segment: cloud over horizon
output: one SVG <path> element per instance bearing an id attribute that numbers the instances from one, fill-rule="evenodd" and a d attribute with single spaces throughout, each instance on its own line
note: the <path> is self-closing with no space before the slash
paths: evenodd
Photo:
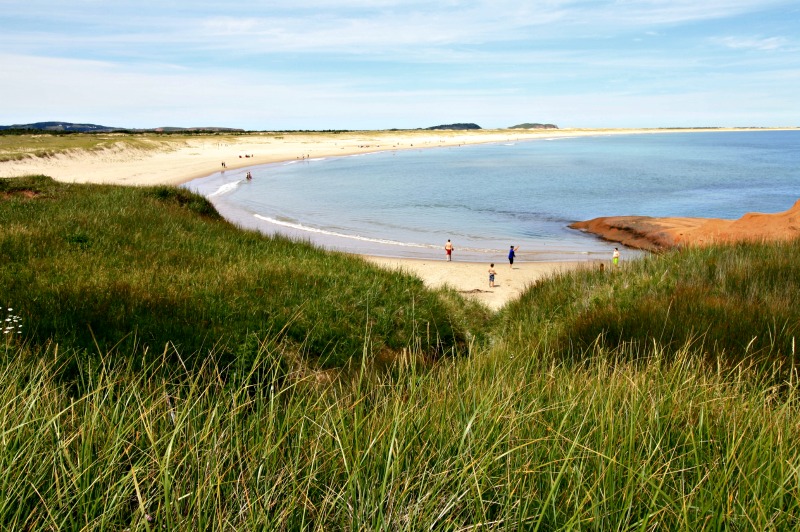
<path id="1" fill-rule="evenodd" d="M 554 122 L 563 127 L 767 126 L 797 125 L 800 120 L 800 56 L 796 28 L 800 26 L 800 7 L 788 0 L 713 0 L 701 4 L 691 1 L 635 0 L 630 2 L 550 0 L 534 4 L 505 1 L 352 1 L 302 0 L 265 6 L 239 2 L 114 2 L 87 0 L 66 4 L 49 0 L 22 3 L 0 0 L 5 15 L 0 23 L 0 67 L 5 73 L 0 82 L 4 102 L 0 123 L 20 123 L 54 119 L 135 127 L 215 125 L 251 129 L 370 129 L 424 127 L 440 123 L 471 121 L 486 127 L 505 127 L 524 121 Z"/>

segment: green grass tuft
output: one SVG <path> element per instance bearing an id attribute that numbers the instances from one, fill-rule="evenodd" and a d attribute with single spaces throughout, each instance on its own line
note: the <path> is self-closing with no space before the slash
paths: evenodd
<path id="1" fill-rule="evenodd" d="M 687 250 L 631 262 L 614 271 L 580 270 L 539 282 L 494 316 L 449 290 L 429 291 L 415 277 L 379 270 L 354 257 L 322 251 L 306 244 L 242 231 L 221 220 L 204 199 L 176 189 L 65 185 L 40 177 L 0 181 L 0 317 L 10 320 L 0 344 L 0 525 L 2 530 L 478 530 L 794 530 L 800 526 L 800 389 L 795 350 L 800 243 L 739 245 Z"/>
<path id="2" fill-rule="evenodd" d="M 16 180 L 0 180 L 0 191 L 7 194 L 0 202 L 0 216 L 4 220 L 0 246 L 0 302 L 18 306 L 29 324 L 30 338 L 42 345 L 55 338 L 63 345 L 101 353 L 120 346 L 143 346 L 160 352 L 167 344 L 188 358 L 214 350 L 232 357 L 250 337 L 275 336 L 289 356 L 325 366 L 342 366 L 383 351 L 399 352 L 413 348 L 432 358 L 465 351 L 469 328 L 486 313 L 468 305 L 460 313 L 442 294 L 426 290 L 419 278 L 378 269 L 351 255 L 324 252 L 307 244 L 240 230 L 221 219 L 209 201 L 188 191 L 169 187 L 141 188 L 83 185 L 60 185 L 45 177 Z"/>
<path id="3" fill-rule="evenodd" d="M 618 270 L 577 272 L 534 286 L 518 301 L 507 306 L 497 318 L 499 334 L 515 352 L 545 342 L 567 357 L 575 357 L 595 346 L 611 349 L 627 345 L 635 353 L 645 353 L 655 345 L 672 351 L 690 343 L 713 360 L 723 359 L 732 365 L 753 356 L 773 360 L 795 359 L 794 341 L 800 334 L 800 308 L 794 303 L 800 299 L 800 241 L 784 243 L 757 243 L 690 249 L 631 262 Z"/>

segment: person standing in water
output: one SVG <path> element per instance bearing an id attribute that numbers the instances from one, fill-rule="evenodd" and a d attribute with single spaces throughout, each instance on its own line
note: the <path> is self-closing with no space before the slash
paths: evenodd
<path id="1" fill-rule="evenodd" d="M 448 239 L 447 242 L 444 247 L 446 254 L 447 261 L 451 261 L 452 256 L 452 252 L 454 248 L 452 243 L 450 239 Z"/>
<path id="2" fill-rule="evenodd" d="M 515 247 L 511 244 L 510 249 L 508 254 L 508 258 L 510 265 L 510 267 L 513 268 L 514 259 L 515 259 L 516 252 L 519 248 L 519 246 Z"/>

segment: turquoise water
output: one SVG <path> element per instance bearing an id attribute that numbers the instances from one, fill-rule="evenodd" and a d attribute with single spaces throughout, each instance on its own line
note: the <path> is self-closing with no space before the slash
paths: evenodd
<path id="1" fill-rule="evenodd" d="M 445 240 L 453 240 L 456 259 L 501 260 L 510 245 L 520 246 L 518 261 L 586 259 L 609 256 L 614 245 L 567 227 L 573 221 L 616 215 L 679 216 L 737 218 L 748 212 L 777 212 L 787 210 L 800 196 L 800 131 L 744 131 L 643 134 L 556 139 L 389 152 L 262 165 L 216 173 L 185 185 L 210 198 L 225 217 L 243 226 L 308 240 L 326 247 L 351 252 L 403 257 L 442 257 Z M 253 181 L 244 180 L 247 170 L 253 173 Z"/>

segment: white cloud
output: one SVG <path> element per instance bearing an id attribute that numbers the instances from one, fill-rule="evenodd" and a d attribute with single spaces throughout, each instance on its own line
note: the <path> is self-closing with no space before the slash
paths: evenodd
<path id="1" fill-rule="evenodd" d="M 788 39 L 784 37 L 739 37 L 729 36 L 727 37 L 715 38 L 711 41 L 721 46 L 736 50 L 774 51 L 797 51 L 797 45 L 793 43 Z"/>
<path id="2" fill-rule="evenodd" d="M 796 40 L 785 37 L 792 16 L 799 16 L 792 0 L 621 0 L 617 1 L 571 0 L 513 1 L 299 0 L 275 3 L 127 1 L 108 3 L 97 0 L 15 2 L 0 0 L 5 16 L 0 22 L 0 94 L 6 104 L 0 108 L 0 123 L 32 121 L 36 118 L 87 121 L 134 127 L 165 125 L 214 125 L 253 128 L 310 128 L 417 127 L 449 121 L 476 121 L 489 128 L 530 119 L 577 124 L 605 120 L 605 125 L 656 125 L 676 117 L 719 118 L 723 102 L 695 95 L 719 92 L 739 101 L 725 110 L 735 114 L 761 108 L 767 123 L 772 112 L 753 98 L 767 95 L 787 107 L 786 115 L 799 122 L 797 106 L 784 96 L 800 90 L 797 78 Z M 775 22 L 787 25 L 758 36 L 735 37 L 747 24 L 746 14 L 769 8 Z M 777 79 L 785 80 L 771 92 L 767 84 Z"/>

